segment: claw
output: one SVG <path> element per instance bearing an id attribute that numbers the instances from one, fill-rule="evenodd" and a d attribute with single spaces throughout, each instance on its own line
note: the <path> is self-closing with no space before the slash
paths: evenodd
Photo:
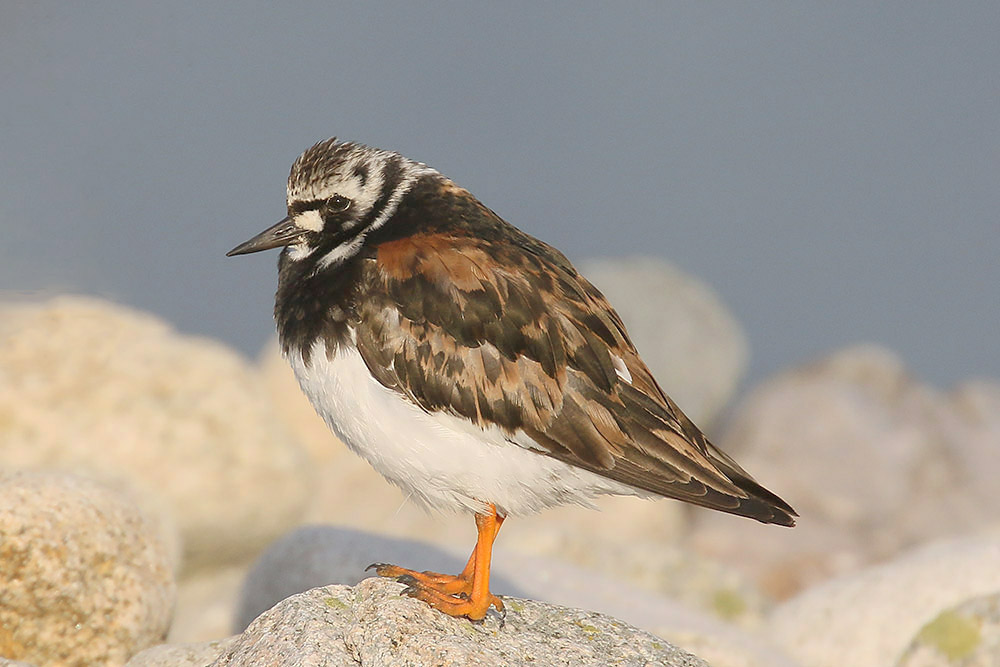
<path id="1" fill-rule="evenodd" d="M 492 545 L 504 517 L 496 512 L 496 508 L 490 504 L 489 512 L 475 515 L 478 537 L 476 545 L 463 571 L 457 575 L 448 575 L 430 571 L 419 572 L 384 563 L 373 563 L 365 571 L 374 569 L 378 576 L 394 579 L 404 585 L 403 594 L 423 601 L 446 614 L 455 617 L 465 617 L 475 622 L 481 622 L 491 606 L 502 612 L 504 608 L 503 602 L 489 592 L 489 574 Z"/>

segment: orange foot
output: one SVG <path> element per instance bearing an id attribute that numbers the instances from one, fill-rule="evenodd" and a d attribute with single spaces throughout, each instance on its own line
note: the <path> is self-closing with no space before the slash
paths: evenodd
<path id="1" fill-rule="evenodd" d="M 411 586 L 432 589 L 444 595 L 467 596 L 471 595 L 473 586 L 471 569 L 469 565 L 460 575 L 450 575 L 429 571 L 416 571 L 385 563 L 377 563 L 369 566 L 366 570 L 374 570 L 379 577 L 393 578 L 400 582 Z M 470 559 L 470 564 L 474 566 L 474 559 Z"/>
<path id="2" fill-rule="evenodd" d="M 450 575 L 427 571 L 421 572 L 381 563 L 371 565 L 368 569 L 374 569 L 379 576 L 395 579 L 407 585 L 402 593 L 426 602 L 442 612 L 455 617 L 466 617 L 474 621 L 481 621 L 491 606 L 504 613 L 503 602 L 489 591 L 489 579 L 492 545 L 504 517 L 498 515 L 491 504 L 489 514 L 476 514 L 476 521 L 478 532 L 477 544 L 462 572 L 458 575 Z"/>

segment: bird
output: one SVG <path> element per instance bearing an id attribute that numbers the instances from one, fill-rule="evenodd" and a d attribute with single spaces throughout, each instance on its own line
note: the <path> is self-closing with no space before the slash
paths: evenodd
<path id="1" fill-rule="evenodd" d="M 793 527 L 797 513 L 788 503 L 756 482 L 735 460 L 711 443 L 663 390 L 637 352 L 621 319 L 603 295 L 557 249 L 509 224 L 465 189 L 427 165 L 394 152 L 334 137 L 311 146 L 294 161 L 287 182 L 287 217 L 226 253 L 229 257 L 280 248 L 274 314 L 281 350 L 312 406 L 344 444 L 415 501 L 431 510 L 473 512 L 479 536 L 463 572 L 451 575 L 376 562 L 370 569 L 406 584 L 403 592 L 449 615 L 482 622 L 491 607 L 505 614 L 503 600 L 489 589 L 493 545 L 504 519 L 570 503 L 593 506 L 593 498 L 605 495 L 666 497 L 772 524 Z"/>

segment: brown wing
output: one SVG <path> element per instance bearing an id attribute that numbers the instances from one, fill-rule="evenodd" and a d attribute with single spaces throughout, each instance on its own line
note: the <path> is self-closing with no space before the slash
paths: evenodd
<path id="1" fill-rule="evenodd" d="M 716 449 L 661 390 L 631 344 L 620 318 L 603 297 L 558 251 L 495 219 L 501 233 L 492 237 L 458 232 L 422 234 L 382 243 L 370 263 L 357 331 L 357 346 L 371 371 L 383 385 L 400 391 L 427 411 L 447 410 L 484 426 L 496 425 L 513 435 L 521 431 L 552 457 L 643 490 L 770 523 L 793 525 L 794 509 L 759 485 L 728 456 Z"/>

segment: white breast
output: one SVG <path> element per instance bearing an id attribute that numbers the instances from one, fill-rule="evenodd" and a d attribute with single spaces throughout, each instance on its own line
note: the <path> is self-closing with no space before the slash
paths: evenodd
<path id="1" fill-rule="evenodd" d="M 588 499 L 601 494 L 636 495 L 635 489 L 526 449 L 495 428 L 485 430 L 464 419 L 442 412 L 428 413 L 398 393 L 381 385 L 373 378 L 356 348 L 344 346 L 330 358 L 322 341 L 315 342 L 308 366 L 295 351 L 287 357 L 303 390 L 330 428 L 356 453 L 364 458 L 383 476 L 419 502 L 434 509 L 480 511 L 490 502 L 505 514 L 522 514 L 565 503 L 589 504 Z M 530 447 L 522 433 L 512 436 Z"/>

